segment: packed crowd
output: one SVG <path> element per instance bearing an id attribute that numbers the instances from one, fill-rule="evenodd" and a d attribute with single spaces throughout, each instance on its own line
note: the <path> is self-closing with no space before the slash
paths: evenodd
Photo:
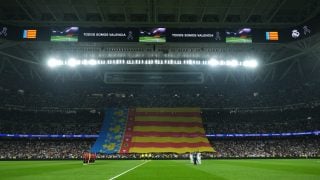
<path id="1" fill-rule="evenodd" d="M 320 83 L 312 81 L 308 83 L 275 84 L 264 84 L 260 85 L 246 84 L 219 84 L 219 86 L 211 85 L 182 85 L 178 86 L 174 85 L 169 86 L 161 85 L 148 86 L 128 85 L 119 85 L 111 86 L 100 84 L 101 85 L 65 84 L 52 84 L 51 86 L 39 87 L 39 84 L 35 85 L 38 88 L 31 88 L 23 87 L 22 89 L 11 87 L 0 87 L 0 106 L 18 106 L 30 108 L 56 107 L 63 108 L 94 108 L 117 107 L 198 107 L 207 108 L 260 107 L 281 106 L 291 104 L 316 102 L 320 102 L 320 93 L 318 90 L 320 87 Z"/>
<path id="2" fill-rule="evenodd" d="M 97 112 L 93 113 L 86 111 L 79 111 L 71 113 L 56 113 L 41 112 L 29 111 L 31 112 L 24 111 L 20 111 L 10 110 L 12 111 L 4 110 L 0 110 L 0 133 L 15 134 L 94 134 L 92 135 L 99 134 L 103 119 L 103 115 Z"/>
<path id="3" fill-rule="evenodd" d="M 295 158 L 300 157 L 306 158 L 315 157 L 320 157 L 320 139 L 315 137 L 302 137 L 304 138 L 270 139 L 212 139 L 211 142 L 216 152 L 214 153 L 202 153 L 202 159 L 219 158 L 272 158 L 291 157 Z M 35 139 L 23 140 L 7 140 L 0 140 L 0 159 L 81 159 L 84 152 L 89 151 L 91 146 L 94 142 L 94 140 L 42 140 Z M 150 153 L 146 154 L 97 154 L 97 159 L 189 159 L 189 153 L 184 154 L 164 153 Z"/>
<path id="4" fill-rule="evenodd" d="M 21 89 L 14 87 L 0 87 L 0 133 L 18 134 L 98 134 L 102 124 L 103 116 L 103 108 L 110 107 L 200 107 L 204 108 L 202 115 L 207 133 L 261 133 L 284 132 L 295 132 L 320 130 L 320 105 L 314 102 L 320 102 L 320 83 L 312 82 L 300 84 L 293 83 L 289 84 L 257 85 L 225 85 L 213 86 L 200 85 L 176 86 L 150 86 L 122 85 L 112 86 L 102 85 L 98 87 L 91 85 L 86 86 L 71 84 L 58 85 L 53 83 L 50 87 L 31 86 Z M 297 138 L 295 139 L 227 139 L 223 140 L 213 139 L 212 143 L 217 152 L 213 154 L 204 154 L 207 158 L 242 157 L 320 157 L 320 138 Z M 81 159 L 83 152 L 88 150 L 95 140 L 79 140 L 7 139 L 0 139 L 0 159 Z M 286 109 L 279 108 L 275 111 L 240 111 L 244 108 L 282 106 L 292 104 L 303 104 L 304 108 Z M 132 159 L 141 158 L 140 154 L 121 154 L 106 155 L 98 154 L 98 158 L 107 159 Z M 93 113 L 88 110 L 64 112 L 47 112 L 39 111 L 48 108 L 82 108 L 97 109 Z M 169 153 L 152 154 L 151 158 L 155 159 L 188 158 L 189 154 L 180 155 Z M 25 111 L 11 110 L 17 107 Z"/>
<path id="5" fill-rule="evenodd" d="M 220 158 L 229 158 L 252 157 L 320 157 L 320 138 L 298 138 L 296 139 L 270 139 L 248 140 L 233 139 L 227 140 L 213 140 L 211 141 L 217 152 L 213 156 Z"/>
<path id="6" fill-rule="evenodd" d="M 81 159 L 84 151 L 88 151 L 94 141 L 88 140 L 0 140 L 0 159 Z"/>
<path id="7" fill-rule="evenodd" d="M 214 109 L 209 110 L 203 109 L 202 114 L 203 124 L 207 134 L 245 133 L 275 133 L 296 132 L 313 131 L 320 130 L 320 106 L 317 107 L 271 111 L 263 111 L 241 112 L 226 110 L 222 109 L 218 110 Z M 93 112 L 82 110 L 70 112 L 44 112 L 28 111 L 6 110 L 0 110 L 0 134 L 68 134 L 84 134 L 95 135 L 99 134 L 103 119 L 103 113 L 95 111 Z"/>
<path id="8" fill-rule="evenodd" d="M 204 125 L 207 134 L 228 133 L 273 133 L 296 132 L 300 132 L 309 131 L 320 130 L 320 107 L 315 107 L 313 108 L 291 109 L 280 111 L 270 111 L 248 112 L 241 112 L 221 110 L 204 110 L 202 114 Z"/>

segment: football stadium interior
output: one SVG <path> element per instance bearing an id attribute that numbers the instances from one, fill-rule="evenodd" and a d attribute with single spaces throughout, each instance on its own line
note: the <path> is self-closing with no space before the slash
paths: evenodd
<path id="1" fill-rule="evenodd" d="M 56 179 L 231 179 L 320 179 L 320 0 L 76 0 L 0 0 L 0 179 Z"/>

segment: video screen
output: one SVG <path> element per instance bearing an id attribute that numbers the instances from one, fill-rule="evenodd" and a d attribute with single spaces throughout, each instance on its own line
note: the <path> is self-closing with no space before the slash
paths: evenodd
<path id="1" fill-rule="evenodd" d="M 166 42 L 166 38 L 165 34 L 166 32 L 166 28 L 142 28 L 144 29 L 140 29 L 139 42 L 153 42 L 162 43 Z"/>
<path id="2" fill-rule="evenodd" d="M 226 30 L 226 43 L 252 43 L 252 34 L 251 36 L 252 29 L 250 28 L 241 28 L 243 29 L 235 30 Z"/>
<path id="3" fill-rule="evenodd" d="M 271 32 L 266 32 L 265 35 L 265 39 L 269 41 L 278 41 L 279 39 L 279 32 L 277 31 L 273 31 Z"/>
<path id="4" fill-rule="evenodd" d="M 69 27 L 65 28 L 56 28 L 52 29 L 51 36 L 51 41 L 56 42 L 78 42 L 79 27 Z"/>
<path id="5" fill-rule="evenodd" d="M 27 29 L 29 30 L 23 30 L 23 39 L 36 39 L 37 37 L 37 30 L 33 30 Z"/>

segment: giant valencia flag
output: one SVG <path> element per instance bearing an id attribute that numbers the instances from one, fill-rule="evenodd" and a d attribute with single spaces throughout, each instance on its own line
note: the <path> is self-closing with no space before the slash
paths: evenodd
<path id="1" fill-rule="evenodd" d="M 134 109 L 129 109 L 128 115 L 128 119 L 121 147 L 119 153 L 157 153 L 162 152 L 183 153 L 199 151 L 202 152 L 214 152 L 214 150 L 206 138 L 203 126 L 199 108 L 138 108 Z"/>

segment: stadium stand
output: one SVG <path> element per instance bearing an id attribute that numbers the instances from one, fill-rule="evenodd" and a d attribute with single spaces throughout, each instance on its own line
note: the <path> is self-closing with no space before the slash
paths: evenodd
<path id="1" fill-rule="evenodd" d="M 229 108 L 266 107 L 293 105 L 318 104 L 320 101 L 320 93 L 316 89 L 320 88 L 318 80 L 308 82 L 294 81 L 288 84 L 276 83 L 254 85 L 250 84 L 246 85 L 222 84 L 218 86 L 210 85 L 172 86 L 142 86 L 134 85 L 105 87 L 95 86 L 86 86 L 74 84 L 63 84 L 65 89 L 61 89 L 59 83 L 40 88 L 34 87 L 27 87 L 24 85 L 19 86 L 1 85 L 0 92 L 0 99 L 3 103 L 0 105 L 9 107 L 40 108 L 46 107 L 47 108 L 53 107 L 66 108 L 94 108 L 115 107 L 190 107 L 213 108 Z M 19 89 L 24 91 L 24 93 L 19 93 Z"/>
<path id="2" fill-rule="evenodd" d="M 237 112 L 237 110 L 204 110 L 202 115 L 206 129 L 207 134 L 222 133 L 273 133 L 294 132 L 298 132 L 311 131 L 320 129 L 320 123 L 319 118 L 320 106 L 313 106 L 311 107 L 307 107 L 295 109 L 276 109 L 271 110 L 271 111 L 267 109 L 258 111 L 248 110 L 244 112 Z"/>
<path id="3" fill-rule="evenodd" d="M 212 142 L 217 151 L 214 157 L 223 158 L 260 158 L 266 158 L 300 158 L 305 158 L 320 157 L 320 142 L 319 138 L 313 138 L 308 137 L 306 138 L 298 138 L 276 139 L 251 139 L 247 140 L 243 139 L 216 140 L 212 140 Z"/>
<path id="4" fill-rule="evenodd" d="M 232 133 L 261 133 L 296 132 L 310 131 L 319 129 L 319 107 L 315 105 L 309 107 L 290 109 L 263 109 L 265 110 L 247 109 L 243 110 L 225 109 L 206 109 L 202 110 L 202 119 L 206 130 L 206 134 L 219 133 L 225 134 Z M 46 112 L 7 110 L 0 110 L 1 117 L 0 120 L 1 124 L 0 133 L 35 134 L 98 134 L 99 130 L 102 125 L 102 113 L 94 113 L 82 110 L 78 112 L 73 111 L 69 112 L 56 112 L 44 111 Z M 204 158 L 252 158 L 261 157 L 265 158 L 296 157 L 319 157 L 319 149 L 320 143 L 318 137 L 308 136 L 293 138 L 274 138 L 270 137 L 256 138 L 240 138 L 236 139 L 224 138 L 210 138 L 211 143 L 216 151 L 216 153 L 204 154 Z M 0 140 L 1 146 L 1 159 L 79 159 L 84 151 L 88 151 L 94 144 L 95 139 L 75 139 L 71 140 L 57 139 L 18 139 L 6 138 Z M 133 159 L 140 158 L 140 154 L 119 154 L 114 151 L 110 155 L 102 154 L 98 154 L 98 158 L 107 159 Z M 167 158 L 171 159 L 180 158 L 188 158 L 188 154 L 156 153 L 152 153 L 152 158 Z"/>
<path id="5" fill-rule="evenodd" d="M 93 141 L 87 140 L 49 140 L 27 139 L 22 140 L 10 139 L 2 140 L 0 142 L 1 147 L 0 152 L 0 159 L 81 159 L 83 152 L 89 150 L 90 147 Z"/>
<path id="6" fill-rule="evenodd" d="M 87 111 L 83 111 L 55 112 L 44 112 L 28 111 L 6 110 L 0 110 L 0 122 L 1 124 L 0 129 L 0 133 L 16 134 L 98 134 L 101 126 L 102 118 L 99 113 L 91 113 Z"/>
<path id="7" fill-rule="evenodd" d="M 0 180 L 15 179 L 23 180 L 38 179 L 148 179 L 235 179 L 239 180 L 264 179 L 315 179 L 320 180 L 320 0 L 118 0 L 0 0 Z"/>
<path id="8" fill-rule="evenodd" d="M 28 86 L 10 83 L 2 84 L 0 90 L 1 107 L 0 114 L 0 133 L 17 134 L 86 134 L 95 135 L 99 134 L 103 119 L 104 107 L 134 107 L 138 106 L 153 107 L 177 107 L 186 105 L 191 107 L 199 106 L 203 109 L 201 114 L 206 134 L 219 133 L 225 134 L 230 133 L 275 133 L 313 131 L 320 129 L 319 110 L 319 83 L 315 80 L 308 82 L 301 82 L 286 84 L 276 84 L 250 85 L 242 87 L 234 84 L 226 84 L 218 87 L 207 85 L 195 85 L 186 87 L 178 86 L 165 86 L 147 87 L 134 85 L 106 87 L 69 84 L 64 85 L 64 89 L 60 89 L 59 83 L 51 86 L 38 88 L 39 84 Z M 307 137 L 298 138 L 276 139 L 272 138 L 250 139 L 245 138 L 235 140 L 210 138 L 212 144 L 217 153 L 209 154 L 207 158 L 280 157 L 319 157 L 319 138 Z M 43 159 L 50 158 L 78 158 L 94 144 L 94 140 L 61 140 L 43 139 L 39 140 L 33 139 L 7 139 L 1 139 L 2 147 L 2 159 L 38 158 Z M 140 154 L 115 154 L 109 155 L 99 154 L 97 158 L 139 158 Z M 153 158 L 187 158 L 189 155 L 163 154 L 152 154 Z M 23 147 L 30 143 L 40 147 L 28 154 L 28 150 L 14 147 Z M 55 147 L 61 151 L 53 155 L 49 147 Z M 76 151 L 71 147 L 79 147 Z M 24 89 L 22 93 L 19 89 Z"/>
<path id="9" fill-rule="evenodd" d="M 217 152 L 213 154 L 211 153 L 204 153 L 202 158 L 283 158 L 311 158 L 320 156 L 320 142 L 319 138 L 306 137 L 308 138 L 267 139 L 269 138 L 261 139 L 231 139 L 221 140 L 215 139 L 211 140 Z M 39 140 L 35 139 L 23 140 L 5 140 L 1 140 L 0 159 L 82 159 L 82 153 L 89 150 L 91 145 L 94 143 L 94 140 Z M 98 159 L 141 159 L 141 154 L 130 153 L 132 154 L 98 154 Z M 176 159 L 181 158 L 188 159 L 189 154 L 159 153 L 152 153 L 152 159 Z"/>

